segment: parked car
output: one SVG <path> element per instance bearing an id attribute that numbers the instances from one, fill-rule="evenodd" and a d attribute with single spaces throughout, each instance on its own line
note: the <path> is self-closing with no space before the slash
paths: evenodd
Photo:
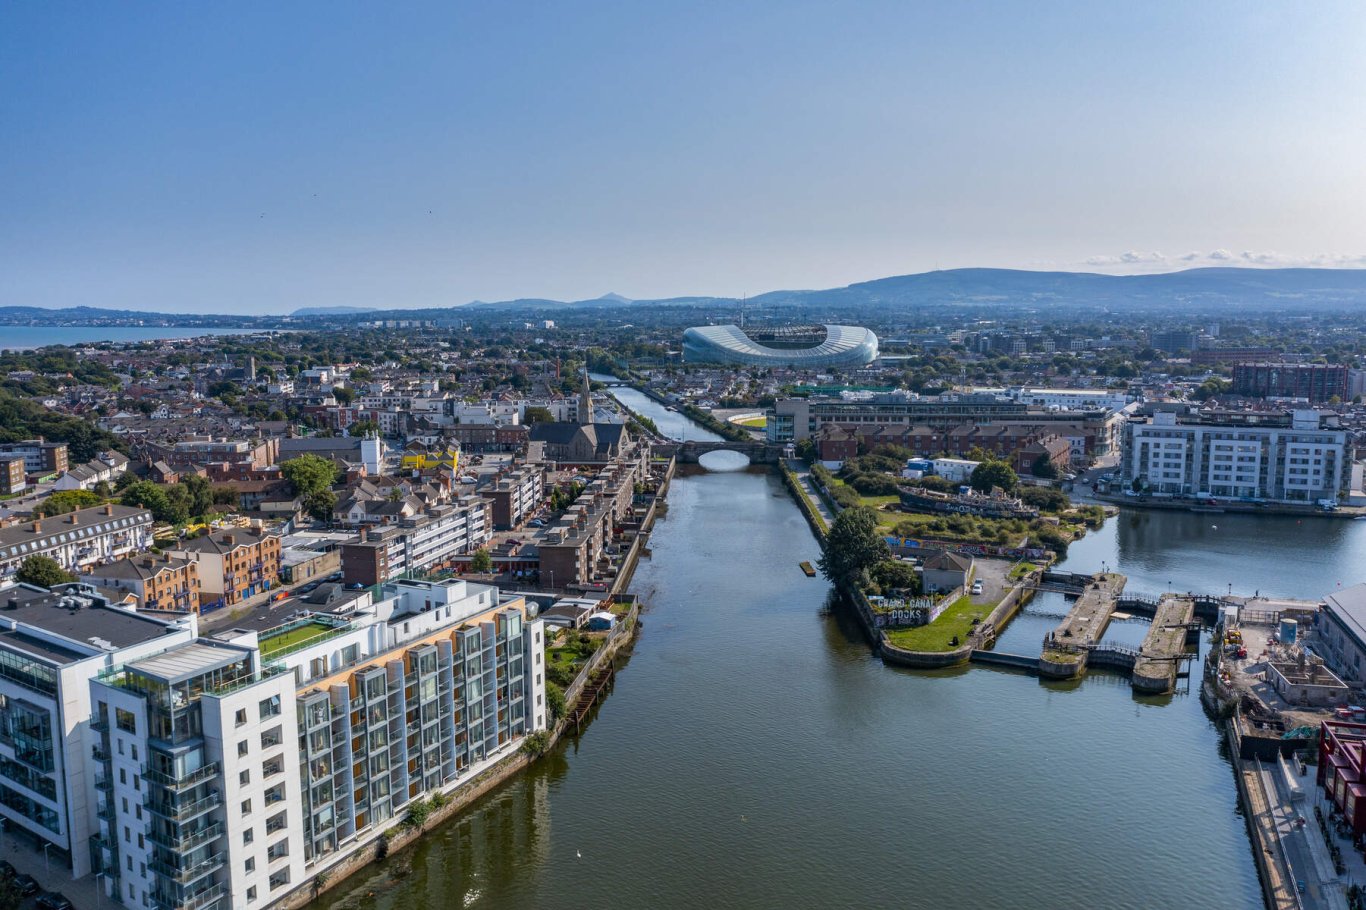
<path id="1" fill-rule="evenodd" d="M 972 585 L 970 593 L 975 596 L 983 594 L 983 584 L 981 580 L 975 580 Z"/>
<path id="2" fill-rule="evenodd" d="M 41 910 L 74 910 L 74 906 L 65 896 L 58 892 L 48 892 L 37 898 L 36 903 L 37 907 Z"/>
<path id="3" fill-rule="evenodd" d="M 38 882 L 30 875 L 25 873 L 15 876 L 14 883 L 21 895 L 28 896 L 37 893 L 39 890 Z"/>
<path id="4" fill-rule="evenodd" d="M 541 528 L 545 526 L 546 522 L 541 519 L 532 519 L 528 524 L 532 527 Z"/>

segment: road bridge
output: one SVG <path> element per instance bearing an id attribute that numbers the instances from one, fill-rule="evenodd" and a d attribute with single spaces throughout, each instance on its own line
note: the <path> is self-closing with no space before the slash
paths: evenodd
<path id="1" fill-rule="evenodd" d="M 732 451 L 745 455 L 754 464 L 778 464 L 784 456 L 784 446 L 758 441 L 706 441 L 690 440 L 681 442 L 657 443 L 654 447 L 655 452 L 662 455 L 674 455 L 679 463 L 697 463 L 703 455 L 717 451 Z"/>

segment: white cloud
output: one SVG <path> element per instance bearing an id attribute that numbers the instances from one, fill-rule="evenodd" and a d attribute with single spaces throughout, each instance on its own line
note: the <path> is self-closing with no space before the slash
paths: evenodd
<path id="1" fill-rule="evenodd" d="M 1096 255 L 1074 264 L 1116 273 L 1151 272 L 1217 266 L 1280 268 L 1298 267 L 1307 268 L 1366 268 L 1366 254 L 1315 253 L 1311 254 L 1287 254 L 1274 251 L 1260 251 L 1244 250 L 1237 253 L 1220 248 L 1207 251 L 1191 251 L 1179 255 L 1169 256 L 1156 252 L 1126 251 L 1116 255 Z"/>

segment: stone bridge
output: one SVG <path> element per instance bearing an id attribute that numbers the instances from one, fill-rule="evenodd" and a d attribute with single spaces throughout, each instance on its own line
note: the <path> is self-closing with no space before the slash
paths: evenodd
<path id="1" fill-rule="evenodd" d="M 733 441 L 691 441 L 658 443 L 654 447 L 655 453 L 666 456 L 674 455 L 679 463 L 697 463 L 702 455 L 716 451 L 729 451 L 738 452 L 748 457 L 752 464 L 778 464 L 783 457 L 784 446 L 758 441 L 745 442 Z"/>

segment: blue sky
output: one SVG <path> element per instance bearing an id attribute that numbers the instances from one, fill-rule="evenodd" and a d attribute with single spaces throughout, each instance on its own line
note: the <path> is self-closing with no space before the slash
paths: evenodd
<path id="1" fill-rule="evenodd" d="M 819 287 L 936 268 L 975 266 L 1146 271 L 1218 263 L 1366 266 L 1366 8 L 1356 3 L 1029 3 L 586 2 L 564 3 L 9 3 L 0 5 L 0 305 L 125 307 L 192 312 L 284 312 L 303 305 L 428 306 L 527 296 L 751 294 L 778 288 Z"/>

